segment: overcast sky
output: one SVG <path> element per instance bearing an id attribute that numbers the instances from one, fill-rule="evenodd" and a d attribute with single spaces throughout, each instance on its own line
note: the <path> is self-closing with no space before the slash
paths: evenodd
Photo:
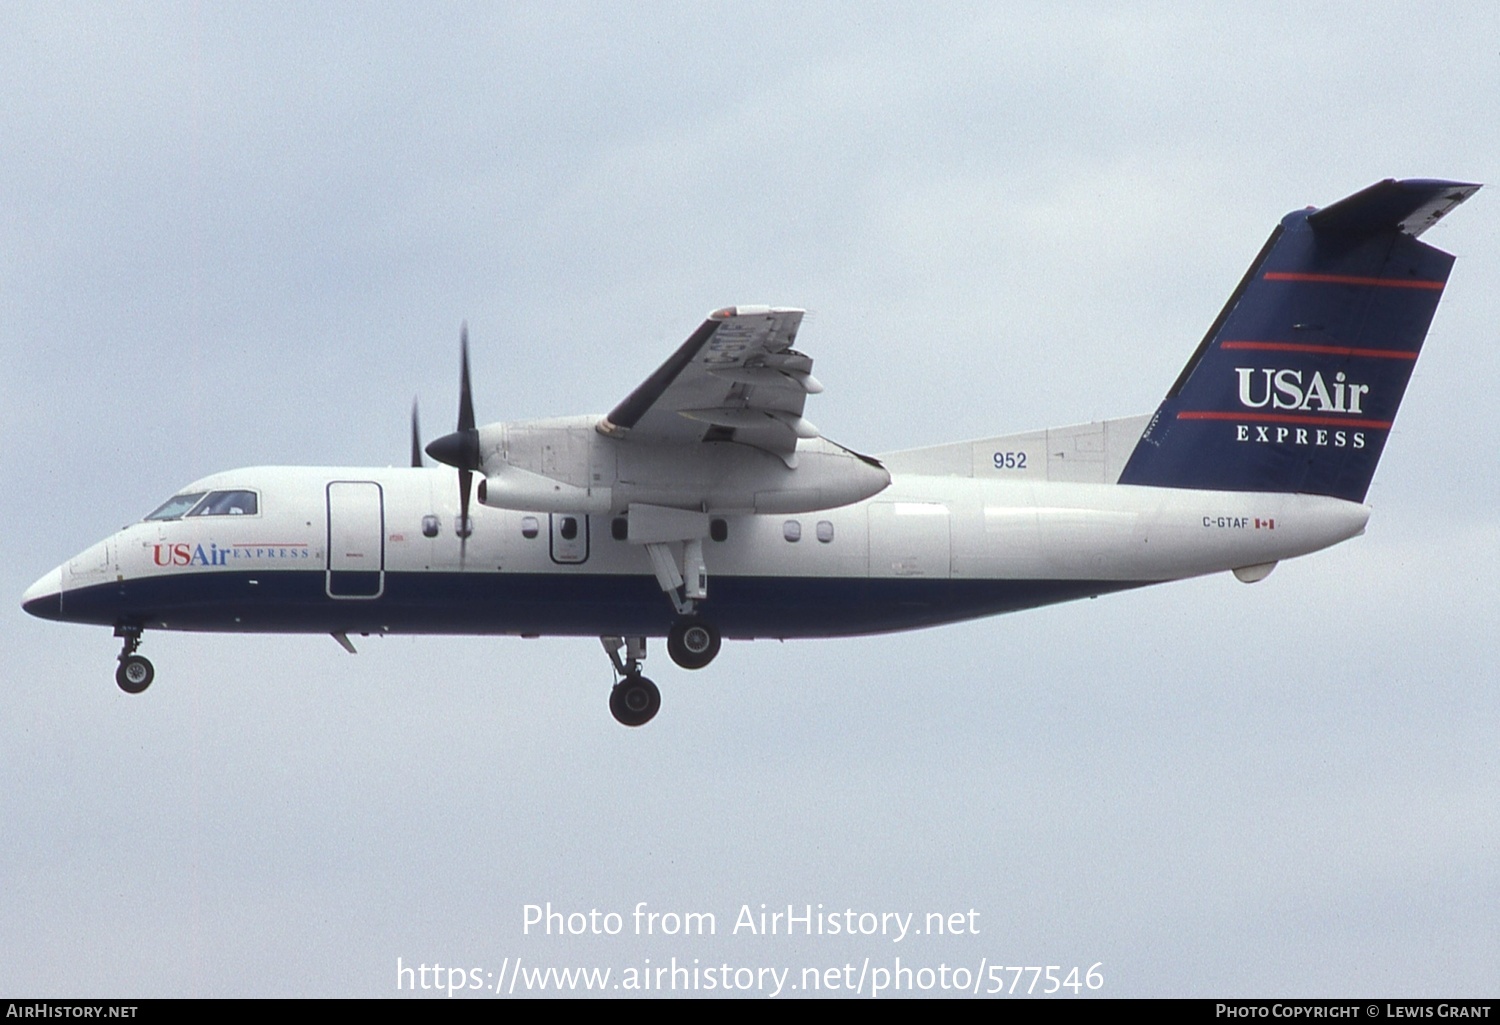
<path id="1" fill-rule="evenodd" d="M 327 637 L 148 634 L 158 680 L 138 699 L 117 691 L 110 631 L 32 620 L 18 606 L 30 581 L 210 471 L 267 463 L 401 465 L 413 394 L 430 438 L 454 420 L 458 324 L 468 319 L 481 421 L 607 410 L 717 306 L 762 302 L 810 309 L 800 340 L 827 389 L 807 411 L 830 438 L 872 452 L 1152 410 L 1279 217 L 1393 176 L 1497 181 L 1500 7 L 1297 3 L 1280 5 L 920 4 L 0 6 L 0 517 L 12 541 L 0 568 L 0 646 L 8 663 L 0 716 L 0 993 L 31 996 L 395 995 L 398 965 L 640 968 L 669 962 L 801 968 L 1102 964 L 1105 995 L 1495 995 L 1500 957 L 1500 699 L 1496 685 L 1500 195 L 1487 189 L 1424 238 L 1459 258 L 1374 484 L 1368 534 L 1247 586 L 1221 576 L 921 633 L 842 641 L 729 643 L 711 669 L 689 675 L 652 650 L 665 708 L 646 729 L 619 728 L 605 708 L 612 674 L 596 640 L 366 638 L 353 658 Z M 977 912 L 977 937 L 756 937 L 730 931 L 742 905 L 866 912 Z M 714 938 L 524 936 L 523 907 L 548 902 L 565 911 L 649 909 L 716 914 Z"/>

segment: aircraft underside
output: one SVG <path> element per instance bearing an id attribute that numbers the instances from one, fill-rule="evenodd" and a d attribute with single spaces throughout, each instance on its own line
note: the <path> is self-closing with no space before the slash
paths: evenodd
<path id="1" fill-rule="evenodd" d="M 330 597 L 325 572 L 290 571 L 275 573 L 221 572 L 136 579 L 69 590 L 29 604 L 26 611 L 47 618 L 104 625 L 126 623 L 137 628 L 219 632 L 455 634 L 667 637 L 677 618 L 652 578 L 610 574 L 386 573 L 369 584 L 374 597 Z M 1152 581 L 1052 580 L 1001 580 L 716 576 L 703 610 L 723 637 L 735 639 L 830 638 L 921 628 L 1031 608 L 1142 586 Z"/>
<path id="2" fill-rule="evenodd" d="M 717 655 L 722 638 L 828 638 L 914 629 L 1004 613 L 1137 587 L 1152 581 L 933 579 L 721 576 L 714 579 L 712 600 L 702 604 L 702 616 L 676 615 L 653 578 L 614 574 L 554 574 L 402 573 L 358 574 L 339 579 L 321 571 L 225 572 L 148 577 L 65 590 L 29 601 L 25 609 L 38 617 L 113 626 L 123 643 L 115 680 L 126 692 L 140 693 L 152 682 L 155 667 L 137 652 L 145 629 L 217 632 L 329 633 L 353 652 L 348 634 L 458 634 L 599 636 L 619 678 L 610 695 L 611 712 L 624 725 L 641 725 L 654 717 L 661 704 L 659 689 L 641 671 L 648 637 L 666 637 L 669 656 L 684 669 L 703 668 Z"/>

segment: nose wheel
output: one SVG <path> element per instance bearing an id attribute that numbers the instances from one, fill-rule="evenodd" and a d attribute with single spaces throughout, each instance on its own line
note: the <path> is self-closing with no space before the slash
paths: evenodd
<path id="1" fill-rule="evenodd" d="M 121 690 L 129 694 L 138 694 L 146 690 L 154 679 L 154 667 L 148 659 L 139 655 L 130 655 L 121 658 L 115 676 L 116 681 Z"/>
<path id="2" fill-rule="evenodd" d="M 115 631 L 115 635 L 123 638 L 122 650 L 119 656 L 115 679 L 121 690 L 129 694 L 139 694 L 146 690 L 154 679 L 154 667 L 148 659 L 135 653 L 141 642 L 142 630 L 138 627 L 118 626 Z"/>

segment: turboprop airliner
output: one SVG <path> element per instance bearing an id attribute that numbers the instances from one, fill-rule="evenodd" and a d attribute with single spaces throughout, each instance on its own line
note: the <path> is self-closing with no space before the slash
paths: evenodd
<path id="1" fill-rule="evenodd" d="M 870 456 L 831 441 L 803 415 L 807 399 L 824 390 L 797 343 L 802 310 L 744 305 L 715 310 L 661 366 L 606 414 L 477 426 L 463 332 L 457 429 L 425 446 L 439 466 L 425 466 L 414 415 L 411 467 L 255 467 L 214 474 L 189 484 L 148 515 L 48 572 L 24 594 L 24 609 L 42 618 L 112 627 L 122 641 L 115 681 L 128 694 L 145 691 L 156 671 L 138 651 L 145 630 L 328 634 L 353 653 L 352 634 L 459 634 L 599 636 L 614 668 L 609 707 L 619 723 L 640 727 L 659 711 L 660 690 L 641 672 L 649 638 L 665 638 L 670 659 L 687 670 L 709 665 L 724 639 L 842 637 L 933 626 L 1217 572 L 1259 582 L 1279 563 L 1360 535 L 1370 513 L 1363 501 L 1454 260 L 1418 237 L 1480 186 L 1438 180 L 1386 180 L 1321 209 L 1298 210 L 1281 220 L 1155 412 L 1145 415 Z"/>

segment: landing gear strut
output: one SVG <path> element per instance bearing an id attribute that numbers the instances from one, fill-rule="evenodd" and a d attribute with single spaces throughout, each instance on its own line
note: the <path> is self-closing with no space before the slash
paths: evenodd
<path id="1" fill-rule="evenodd" d="M 668 634 L 668 652 L 673 661 L 682 668 L 699 669 L 708 665 L 720 651 L 721 638 L 717 629 L 697 615 L 698 606 L 707 599 L 708 573 L 704 558 L 702 537 L 689 537 L 680 542 L 643 540 L 659 585 L 671 601 L 678 616 Z M 677 517 L 699 515 L 659 509 L 658 515 L 665 512 Z M 642 517 L 641 507 L 632 506 L 632 516 Z M 703 529 L 707 532 L 707 517 L 703 515 Z M 633 521 L 630 530 L 637 529 Z M 642 527 L 643 537 L 648 535 Z"/>
<path id="2" fill-rule="evenodd" d="M 646 654 L 644 637 L 608 637 L 601 637 L 601 641 L 613 664 L 618 679 L 612 690 L 609 701 L 611 713 L 622 725 L 637 727 L 649 722 L 660 709 L 661 699 L 659 690 L 653 682 L 642 675 L 640 665 Z M 625 648 L 625 657 L 620 656 L 621 648 Z"/>
<path id="3" fill-rule="evenodd" d="M 668 635 L 668 652 L 674 662 L 684 669 L 699 669 L 708 665 L 720 651 L 721 639 L 718 631 L 710 624 L 695 617 L 685 616 L 675 621 Z"/>
<path id="4" fill-rule="evenodd" d="M 125 692 L 131 694 L 138 694 L 146 690 L 154 679 L 154 667 L 148 659 L 135 653 L 141 642 L 142 628 L 127 626 L 116 626 L 114 635 L 123 639 L 122 647 L 115 676 L 117 685 Z"/>

